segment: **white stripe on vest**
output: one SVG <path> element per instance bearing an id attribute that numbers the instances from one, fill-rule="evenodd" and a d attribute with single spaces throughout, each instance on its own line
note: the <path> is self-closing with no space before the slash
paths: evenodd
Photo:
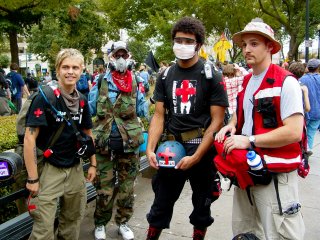
<path id="1" fill-rule="evenodd" d="M 263 156 L 265 161 L 267 165 L 270 164 L 286 164 L 286 165 L 288 164 L 299 163 L 301 162 L 301 158 L 299 154 L 296 158 L 288 159 L 286 159 L 277 157 L 273 157 L 266 155 L 265 155 Z"/>
<path id="2" fill-rule="evenodd" d="M 280 96 L 282 87 L 275 87 L 273 88 L 269 88 L 260 90 L 255 96 L 255 99 L 257 99 L 269 97 Z"/>

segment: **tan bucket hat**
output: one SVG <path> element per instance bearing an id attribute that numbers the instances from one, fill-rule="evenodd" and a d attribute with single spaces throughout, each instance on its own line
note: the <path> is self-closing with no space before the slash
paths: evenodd
<path id="1" fill-rule="evenodd" d="M 233 42 L 239 46 L 240 47 L 241 47 L 242 39 L 242 35 L 250 33 L 255 34 L 261 35 L 270 40 L 273 44 L 273 49 L 271 53 L 274 54 L 278 52 L 281 48 L 281 43 L 274 39 L 274 32 L 272 28 L 270 26 L 263 22 L 263 20 L 259 18 L 254 18 L 256 19 L 252 19 L 252 21 L 245 26 L 244 30 L 234 34 L 232 37 Z"/>

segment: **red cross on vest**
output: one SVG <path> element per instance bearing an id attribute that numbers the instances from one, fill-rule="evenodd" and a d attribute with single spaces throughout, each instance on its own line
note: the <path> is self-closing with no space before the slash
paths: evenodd
<path id="1" fill-rule="evenodd" d="M 44 114 L 42 113 L 44 112 L 39 109 L 41 108 L 37 108 L 35 112 L 34 110 L 34 114 L 37 118 L 41 116 L 40 115 Z"/>
<path id="2" fill-rule="evenodd" d="M 176 156 L 176 154 L 172 152 L 170 152 L 170 148 L 168 146 L 165 150 L 165 152 L 162 152 L 158 153 L 159 158 L 160 157 L 163 157 L 165 161 L 165 165 L 168 165 L 169 163 L 169 158 L 172 157 Z"/>
<path id="3" fill-rule="evenodd" d="M 178 96 L 182 96 L 181 101 L 183 103 L 189 102 L 188 101 L 188 96 L 190 95 L 194 95 L 196 92 L 196 88 L 190 87 L 189 89 L 189 80 L 183 80 L 181 86 L 181 88 L 177 88 L 176 91 L 176 95 Z"/>

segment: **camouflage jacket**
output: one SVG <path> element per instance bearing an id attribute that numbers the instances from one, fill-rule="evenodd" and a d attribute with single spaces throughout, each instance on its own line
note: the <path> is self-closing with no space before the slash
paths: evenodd
<path id="1" fill-rule="evenodd" d="M 108 142 L 111 131 L 113 121 L 115 121 L 123 140 L 124 152 L 133 152 L 137 150 L 140 144 L 144 142 L 142 131 L 142 127 L 136 113 L 136 104 L 137 84 L 133 77 L 132 86 L 132 90 L 130 93 L 122 92 L 121 91 L 114 104 L 109 100 L 108 85 L 107 79 L 113 78 L 110 71 L 102 81 L 97 101 L 97 117 L 94 123 L 94 127 L 93 132 L 98 152 L 108 152 Z"/>

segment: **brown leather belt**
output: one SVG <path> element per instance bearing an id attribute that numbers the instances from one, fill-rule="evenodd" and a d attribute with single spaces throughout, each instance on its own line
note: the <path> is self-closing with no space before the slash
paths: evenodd
<path id="1" fill-rule="evenodd" d="M 188 141 L 192 139 L 198 138 L 202 138 L 204 134 L 205 130 L 206 129 L 200 128 L 196 128 L 198 129 L 195 129 L 181 133 L 180 136 L 175 135 L 171 134 L 168 134 L 167 136 L 167 140 L 172 140 L 172 141 L 176 140 L 178 141 L 180 140 L 184 142 Z"/>

